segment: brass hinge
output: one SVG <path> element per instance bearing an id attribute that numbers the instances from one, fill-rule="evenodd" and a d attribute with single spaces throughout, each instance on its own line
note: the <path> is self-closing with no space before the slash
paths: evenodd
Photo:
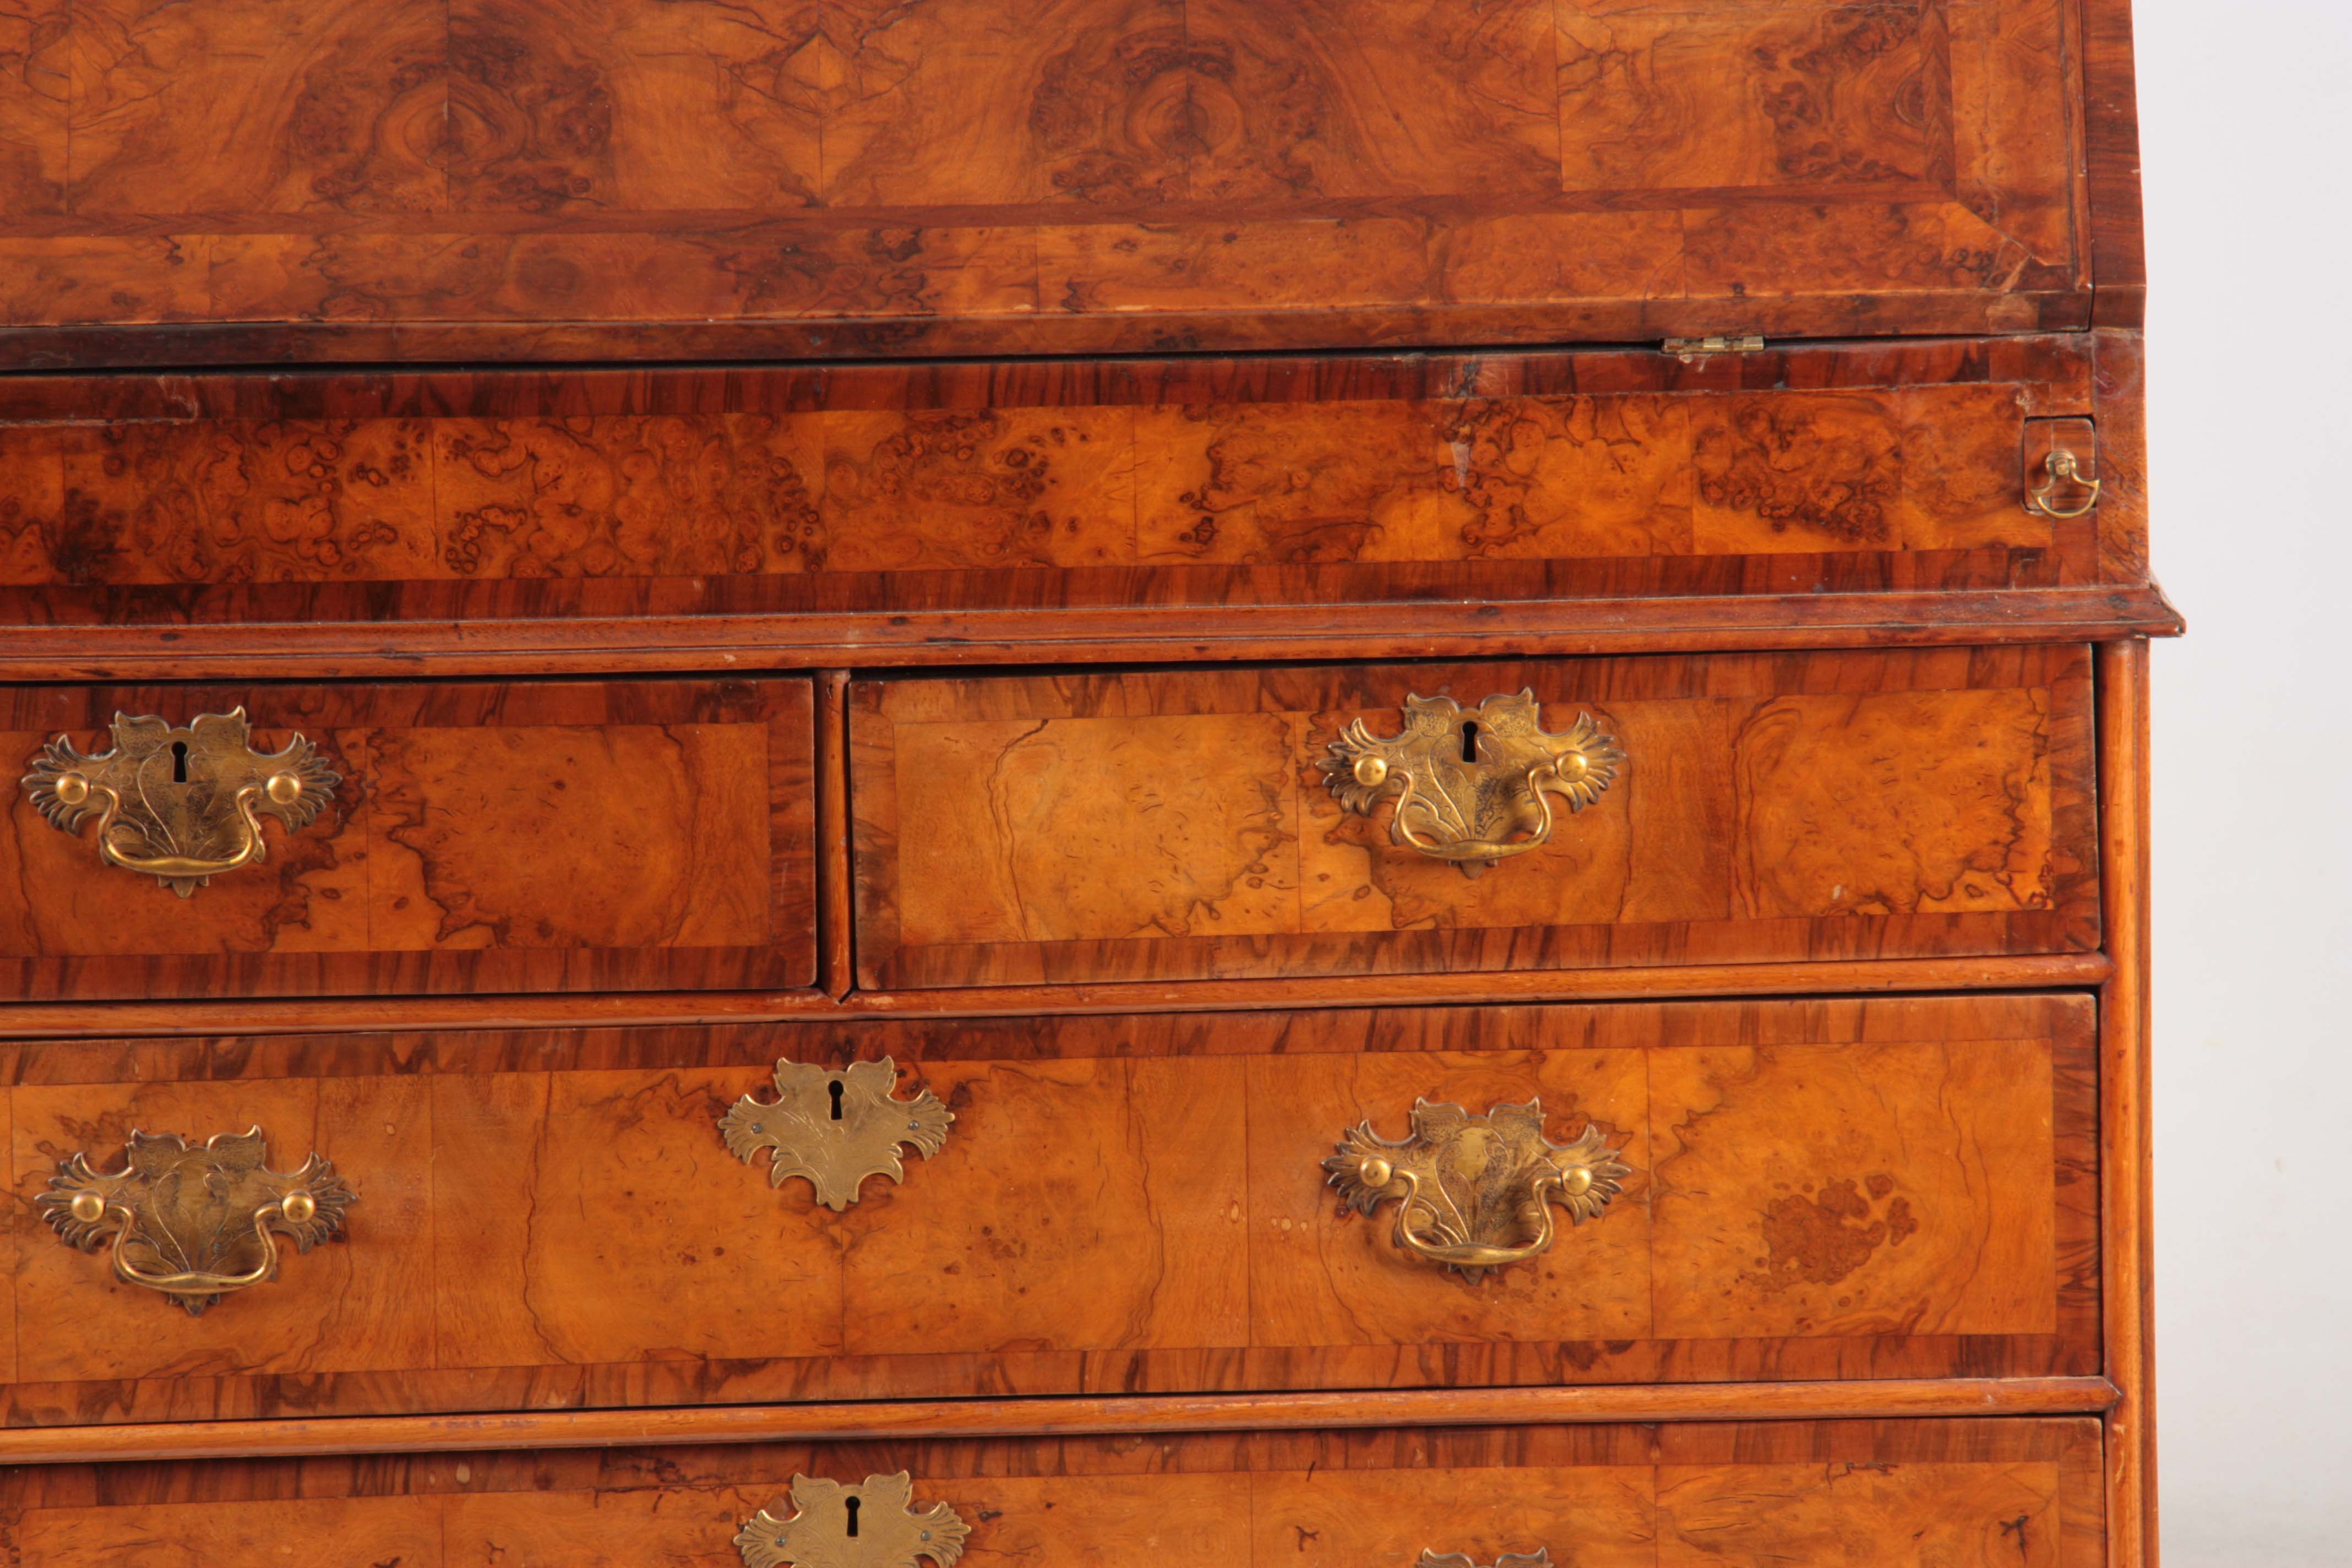
<path id="1" fill-rule="evenodd" d="M 1753 334 L 1725 336 L 1708 336 L 1698 338 L 1670 338 L 1664 341 L 1663 352 L 1686 359 L 1701 355 L 1717 353 L 1744 353 L 1762 351 L 1766 345 L 1763 336 Z"/>

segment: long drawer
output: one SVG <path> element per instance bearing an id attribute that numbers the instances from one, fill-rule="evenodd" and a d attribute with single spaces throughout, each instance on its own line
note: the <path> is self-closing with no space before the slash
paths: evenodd
<path id="1" fill-rule="evenodd" d="M 2098 945 L 2089 650 L 2052 647 L 1310 667 L 867 680 L 852 687 L 850 731 L 860 984 L 875 988 L 2087 951 Z"/>
<path id="2" fill-rule="evenodd" d="M 2093 1017 L 2088 997 L 1587 1005 L 106 1042 L 6 1047 L 16 1211 L 6 1424 L 926 1395 L 2096 1373 L 2099 1369 Z M 169 1195 L 115 1173 L 172 1170 L 226 1185 L 221 1205 L 166 1223 L 117 1226 L 109 1206 L 163 1216 Z M 224 1237 L 203 1268 L 276 1278 L 223 1290 L 141 1281 L 200 1249 L 163 1237 Z"/>
<path id="3" fill-rule="evenodd" d="M 2085 336 L 1774 349 L 1753 355 L 1675 356 L 1644 351 L 948 365 L 463 373 L 0 380 L 0 622 L 127 626 L 442 620 L 578 620 L 749 614 L 809 617 L 984 611 L 1099 611 L 1626 596 L 2038 588 L 2139 582 L 2138 521 L 2123 487 L 2050 482 L 2050 453 L 2070 452 L 2084 481 L 2103 477 L 2093 366 L 2118 351 Z"/>
<path id="4" fill-rule="evenodd" d="M 783 1442 L 753 1446 L 15 1469 L 0 1477 L 0 1544 L 13 1561 L 51 1568 L 278 1568 L 288 1562 L 432 1568 L 830 1568 L 843 1563 L 1042 1568 L 1155 1568 L 1169 1562 L 1307 1568 L 1457 1568 L 1464 1563 L 1592 1568 L 1877 1568 L 1899 1562 L 1947 1568 L 2093 1568 L 2105 1560 L 2099 1423 L 2091 1418 L 1615 1426 L 831 1445 Z"/>
<path id="5" fill-rule="evenodd" d="M 97 998 L 807 985 L 814 974 L 813 697 L 807 680 L 198 686 L 0 689 L 0 755 L 26 773 L 0 825 L 0 996 Z"/>

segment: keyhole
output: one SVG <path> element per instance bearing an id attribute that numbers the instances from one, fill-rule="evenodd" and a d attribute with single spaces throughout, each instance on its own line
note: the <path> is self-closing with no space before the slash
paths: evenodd
<path id="1" fill-rule="evenodd" d="M 853 1495 L 845 1499 L 847 1518 L 845 1533 L 848 1538 L 856 1538 L 859 1533 L 859 1519 L 860 1499 Z"/>
<path id="2" fill-rule="evenodd" d="M 829 1087 L 831 1104 L 830 1119 L 836 1121 L 843 1120 L 844 1084 L 840 1079 L 830 1080 Z M 852 1499 L 851 1503 L 853 1511 L 852 1520 L 852 1533 L 854 1533 L 856 1500 Z"/>
<path id="3" fill-rule="evenodd" d="M 1466 763 L 1475 763 L 1478 760 L 1475 742 L 1478 726 L 1475 721 L 1465 721 L 1462 731 L 1462 760 Z"/>
<path id="4" fill-rule="evenodd" d="M 173 783 L 184 784 L 187 781 L 187 763 L 188 748 L 186 743 L 174 742 L 172 746 L 173 764 Z"/>

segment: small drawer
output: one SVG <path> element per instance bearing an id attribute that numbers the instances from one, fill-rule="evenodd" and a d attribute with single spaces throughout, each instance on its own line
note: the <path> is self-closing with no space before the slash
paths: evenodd
<path id="1" fill-rule="evenodd" d="M 41 1568 L 279 1568 L 292 1563 L 395 1563 L 423 1568 L 1159 1568 L 1170 1563 L 1289 1568 L 1884 1568 L 1897 1562 L 1950 1568 L 2099 1568 L 2105 1551 L 2099 1424 L 2092 1418 L 1550 1426 L 832 1444 L 794 1441 L 717 1447 L 421 1455 L 380 1464 L 274 1460 L 14 1469 L 0 1475 L 0 1550 Z"/>
<path id="2" fill-rule="evenodd" d="M 15 688 L 1 692 L 0 752 L 26 774 L 0 831 L 0 993 L 12 997 L 131 998 L 807 985 L 814 979 L 813 695 L 806 680 Z"/>
<path id="3" fill-rule="evenodd" d="M 16 1344 L 5 1424 L 882 1397 L 2096 1373 L 2099 1368 L 2093 1006 L 2088 997 L 2046 995 L 887 1022 L 10 1046 L 16 1222 L 14 1318 L 44 1326 Z M 227 1139 L 237 1210 L 210 1275 L 278 1274 L 248 1287 L 158 1289 L 153 1242 L 123 1241 L 110 1215 L 165 1201 L 121 1173 L 134 1128 L 187 1142 L 141 1145 L 133 1167 L 156 1171 L 257 1125 L 267 1152 Z M 260 1212 L 299 1187 L 319 1215 Z"/>
<path id="4" fill-rule="evenodd" d="M 853 687 L 851 729 L 859 976 L 875 988 L 2063 952 L 2098 945 L 2089 650 L 2059 647 L 1680 657 L 866 681 Z"/>

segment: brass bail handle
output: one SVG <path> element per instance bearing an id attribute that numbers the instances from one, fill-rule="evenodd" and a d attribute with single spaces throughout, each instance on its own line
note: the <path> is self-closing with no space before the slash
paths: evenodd
<path id="1" fill-rule="evenodd" d="M 1451 1553 L 1441 1555 L 1433 1550 L 1424 1550 L 1415 1568 L 1553 1568 L 1546 1547 L 1540 1547 L 1530 1553 L 1507 1552 L 1496 1557 L 1491 1565 L 1482 1565 L 1467 1553 Z"/>
<path id="2" fill-rule="evenodd" d="M 36 1207 L 63 1242 L 87 1253 L 111 1237 L 113 1273 L 122 1281 L 163 1294 L 193 1315 L 200 1315 L 222 1297 L 268 1281 L 279 1268 L 278 1236 L 290 1237 L 300 1252 L 341 1232 L 345 1209 L 358 1199 L 327 1161 L 313 1153 L 292 1173 L 268 1170 L 265 1136 L 257 1126 L 242 1134 L 219 1134 L 199 1147 L 174 1134 L 130 1133 L 121 1171 L 98 1171 L 84 1152 L 64 1159 Z M 142 1261 L 149 1257 L 168 1265 L 159 1268 Z"/>
<path id="3" fill-rule="evenodd" d="M 63 734 L 50 741 L 33 760 L 21 784 L 42 816 L 62 832 L 77 836 L 94 816 L 99 856 L 105 864 L 150 876 L 185 899 L 213 877 L 268 858 L 260 816 L 276 816 L 290 832 L 307 826 L 333 796 L 341 779 L 300 734 L 277 753 L 256 751 L 245 710 L 240 707 L 226 714 L 203 714 L 179 729 L 160 718 L 114 715 L 111 750 L 84 754 Z"/>
<path id="4" fill-rule="evenodd" d="M 2104 481 L 2082 474 L 2078 455 L 2066 447 L 2053 447 L 2043 459 L 2044 478 L 2027 493 L 2028 508 L 2057 520 L 2074 519 L 2088 512 L 2097 504 Z M 2078 501 L 2062 506 L 2053 498 L 2065 491 L 2080 491 Z"/>
<path id="5" fill-rule="evenodd" d="M 1407 698 L 1402 734 L 1375 737 L 1360 717 L 1350 721 L 1318 763 L 1344 812 L 1370 817 L 1382 802 L 1393 803 L 1391 840 L 1477 876 L 1490 864 L 1538 850 L 1550 840 L 1556 826 L 1555 795 L 1577 814 L 1605 794 L 1625 762 L 1625 755 L 1589 714 L 1580 714 L 1566 732 L 1551 733 L 1541 729 L 1539 705 L 1531 691 L 1492 696 L 1467 710 L 1448 696 Z"/>
<path id="6" fill-rule="evenodd" d="M 1569 1144 L 1554 1144 L 1546 1137 L 1540 1100 L 1495 1107 L 1483 1116 L 1423 1099 L 1412 1108 L 1411 1137 L 1394 1143 L 1380 1137 L 1367 1121 L 1349 1131 L 1322 1164 L 1328 1184 L 1339 1192 L 1341 1210 L 1370 1214 L 1384 1201 L 1399 1204 L 1391 1239 L 1405 1255 L 1478 1279 L 1489 1270 L 1528 1261 L 1550 1250 L 1558 1236 L 1553 1206 L 1567 1209 L 1573 1226 L 1599 1216 L 1619 1194 L 1631 1171 L 1609 1147 L 1603 1130 L 1591 1123 Z"/>

